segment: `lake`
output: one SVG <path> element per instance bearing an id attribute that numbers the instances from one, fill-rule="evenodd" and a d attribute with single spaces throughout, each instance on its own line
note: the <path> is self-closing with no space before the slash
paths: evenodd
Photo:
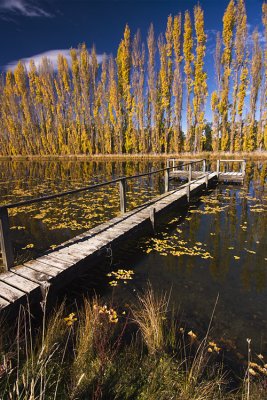
<path id="1" fill-rule="evenodd" d="M 113 298 L 126 307 L 136 300 L 136 294 L 146 288 L 148 280 L 156 292 L 166 292 L 178 311 L 182 327 L 200 335 L 206 332 L 216 301 L 218 297 L 211 333 L 221 346 L 236 354 L 241 361 L 246 357 L 246 338 L 252 338 L 253 353 L 267 353 L 267 237 L 266 233 L 267 219 L 267 162 L 256 161 L 247 163 L 245 185 L 220 185 L 193 200 L 189 208 L 174 210 L 159 221 L 155 235 L 148 235 L 125 245 L 108 260 L 108 270 L 99 269 L 100 278 L 94 282 L 94 290 L 105 298 Z M 119 190 L 117 184 L 99 189 L 94 192 L 83 193 L 31 206 L 10 210 L 11 233 L 15 251 L 17 264 L 40 254 L 44 251 L 119 214 Z M 95 162 L 77 161 L 0 161 L 0 201 L 1 205 L 30 198 L 59 192 L 113 179 L 120 176 L 142 173 L 163 167 L 164 161 Z M 163 192 L 164 183 L 162 174 L 129 181 L 127 192 L 128 210 Z M 119 280 L 116 287 L 108 285 L 114 278 L 106 276 L 108 272 L 116 271 L 121 268 L 134 271 L 132 280 Z M 172 188 L 180 184 L 176 181 L 172 181 Z M 90 281 L 90 277 L 83 277 L 84 281 Z M 215 161 L 211 167 L 215 169 Z"/>

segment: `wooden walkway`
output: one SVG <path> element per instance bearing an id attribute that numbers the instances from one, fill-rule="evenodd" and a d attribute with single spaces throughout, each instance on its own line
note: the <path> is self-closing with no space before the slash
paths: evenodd
<path id="1" fill-rule="evenodd" d="M 85 273 L 90 266 L 100 261 L 102 257 L 119 243 L 137 231 L 141 232 L 145 225 L 154 227 L 157 216 L 165 212 L 170 208 L 180 203 L 190 202 L 190 197 L 199 193 L 213 183 L 218 181 L 218 172 L 206 172 L 193 180 L 190 170 L 188 182 L 174 190 L 169 191 L 170 167 L 138 176 L 144 176 L 164 171 L 165 175 L 165 193 L 153 200 L 131 211 L 126 212 L 126 194 L 125 187 L 126 179 L 132 179 L 136 177 L 123 177 L 111 182 L 95 185 L 95 188 L 110 183 L 119 182 L 120 188 L 121 215 L 86 232 L 64 243 L 55 249 L 34 260 L 30 261 L 18 266 L 8 265 L 12 260 L 11 248 L 8 239 L 8 228 L 7 208 L 16 207 L 20 204 L 30 204 L 37 201 L 37 199 L 10 205 L 0 208 L 0 235 L 2 251 L 5 250 L 4 258 L 7 264 L 7 272 L 0 274 L 0 312 L 13 310 L 21 304 L 41 302 L 48 289 L 61 287 L 72 281 L 81 273 Z M 200 160 L 189 163 L 191 167 Z M 43 201 L 48 200 L 54 196 L 47 196 Z M 89 190 L 87 188 L 78 189 L 78 191 Z M 64 194 L 70 194 L 77 191 L 72 191 Z"/>

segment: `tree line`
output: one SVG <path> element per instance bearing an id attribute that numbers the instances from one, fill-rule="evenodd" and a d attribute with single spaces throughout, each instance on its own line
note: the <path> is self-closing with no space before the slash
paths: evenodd
<path id="1" fill-rule="evenodd" d="M 207 37 L 204 24 L 204 12 L 200 5 L 195 5 L 192 16 L 189 11 L 168 17 L 165 32 L 156 37 L 152 23 L 144 43 L 139 30 L 133 36 L 127 24 L 115 57 L 104 55 L 100 64 L 94 47 L 90 52 L 84 43 L 77 49 L 70 49 L 70 65 L 66 57 L 59 53 L 56 72 L 49 58 L 43 58 L 38 68 L 32 60 L 27 67 L 20 61 L 12 73 L 10 69 L 0 78 L 0 154 L 5 155 L 95 154 L 178 153 L 183 151 L 198 152 L 205 150 L 236 152 L 240 151 L 267 150 L 267 2 L 262 4 L 262 21 L 266 45 L 262 49 L 258 29 L 254 30 L 252 37 L 248 34 L 245 0 L 230 0 L 224 14 L 222 32 L 217 33 L 214 57 L 216 89 L 211 93 L 211 102 L 207 104 L 208 95 L 207 74 L 204 63 L 207 49 Z M 212 112 L 212 121 L 207 121 L 204 115 L 208 106 Z M 182 130 L 182 114 L 185 118 L 186 129 Z"/>

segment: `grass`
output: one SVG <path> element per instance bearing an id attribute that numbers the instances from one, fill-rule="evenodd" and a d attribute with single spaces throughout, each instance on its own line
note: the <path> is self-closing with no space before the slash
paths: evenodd
<path id="1" fill-rule="evenodd" d="M 265 368 L 251 364 L 251 350 L 248 342 L 248 367 L 240 387 L 232 393 L 229 388 L 229 378 L 218 355 L 219 349 L 215 343 L 211 342 L 209 327 L 206 336 L 201 339 L 192 331 L 187 331 L 179 325 L 169 303 L 167 295 L 157 296 L 149 285 L 145 294 L 139 297 L 138 304 L 132 309 L 122 309 L 116 310 L 110 305 L 104 305 L 96 298 L 90 301 L 85 298 L 83 308 L 67 315 L 64 303 L 52 314 L 47 318 L 45 310 L 41 326 L 34 328 L 28 310 L 22 309 L 15 328 L 9 328 L 8 332 L 2 323 L 2 333 L 0 343 L 0 399 L 36 399 L 40 400 L 55 399 L 75 399 L 162 400 L 177 399 L 182 400 L 262 400 L 266 394 Z"/>

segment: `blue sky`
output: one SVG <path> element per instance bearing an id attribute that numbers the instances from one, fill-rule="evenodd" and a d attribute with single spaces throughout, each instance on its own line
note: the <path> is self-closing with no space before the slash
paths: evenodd
<path id="1" fill-rule="evenodd" d="M 44 54 L 56 61 L 58 51 L 68 56 L 68 49 L 77 47 L 81 43 L 85 42 L 89 49 L 94 43 L 100 60 L 104 52 L 108 54 L 115 53 L 123 33 L 125 24 L 128 23 L 133 33 L 139 28 L 145 41 L 149 23 L 153 22 L 156 34 L 164 32 L 168 15 L 183 12 L 187 9 L 193 12 L 193 8 L 197 1 L 188 0 L 72 0 L 0 0 L 0 36 L 1 40 L 0 67 L 2 71 L 14 66 L 19 59 L 35 58 L 36 62 Z M 209 90 L 213 88 L 213 53 L 216 31 L 221 30 L 223 14 L 229 0 L 203 0 L 199 2 L 205 11 L 205 26 L 208 36 L 206 63 L 205 67 L 209 77 Z M 263 38 L 261 20 L 261 0 L 246 0 L 249 28 L 250 34 L 254 27 L 258 26 Z"/>

